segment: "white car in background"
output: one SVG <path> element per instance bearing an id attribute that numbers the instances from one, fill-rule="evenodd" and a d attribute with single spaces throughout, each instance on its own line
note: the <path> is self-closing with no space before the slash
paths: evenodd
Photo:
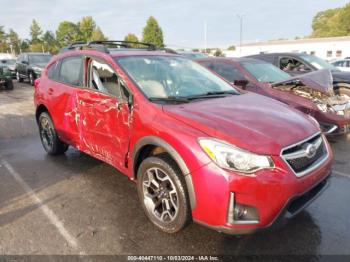
<path id="1" fill-rule="evenodd" d="M 331 64 L 338 68 L 339 70 L 344 71 L 350 72 L 350 59 L 343 59 L 341 60 L 337 60 L 332 62 Z"/>

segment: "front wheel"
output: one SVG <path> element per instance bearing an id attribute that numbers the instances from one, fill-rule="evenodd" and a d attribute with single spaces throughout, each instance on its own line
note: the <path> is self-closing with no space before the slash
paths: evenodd
<path id="1" fill-rule="evenodd" d="M 35 77 L 33 73 L 34 72 L 30 72 L 29 75 L 29 81 L 32 86 L 34 86 Z"/>
<path id="2" fill-rule="evenodd" d="M 191 220 L 191 210 L 186 185 L 183 175 L 173 159 L 167 154 L 164 153 L 153 157 L 146 158 L 141 164 L 138 170 L 137 179 L 137 185 L 139 197 L 144 210 L 151 222 L 161 230 L 167 233 L 176 233 L 185 227 Z"/>
<path id="3" fill-rule="evenodd" d="M 19 73 L 17 70 L 16 74 L 16 78 L 18 81 L 19 82 L 23 82 L 23 78 L 21 78 Z"/>
<path id="4" fill-rule="evenodd" d="M 6 90 L 13 90 L 14 88 L 14 87 L 12 79 L 10 79 L 6 81 L 6 85 L 5 86 Z"/>
<path id="5" fill-rule="evenodd" d="M 44 148 L 47 153 L 51 155 L 57 155 L 62 154 L 67 151 L 68 147 L 68 145 L 61 141 L 57 135 L 57 133 L 53 124 L 53 122 L 50 116 L 47 112 L 44 112 L 40 114 L 38 123 L 39 125 L 39 129 L 41 141 Z"/>

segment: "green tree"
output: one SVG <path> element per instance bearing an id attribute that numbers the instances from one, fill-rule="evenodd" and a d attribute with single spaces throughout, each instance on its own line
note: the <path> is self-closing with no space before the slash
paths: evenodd
<path id="1" fill-rule="evenodd" d="M 104 34 L 100 28 L 101 27 L 96 27 L 93 31 L 88 41 L 103 41 L 107 40 L 107 38 Z"/>
<path id="2" fill-rule="evenodd" d="M 31 43 L 34 44 L 40 42 L 40 37 L 42 33 L 41 27 L 40 27 L 38 23 L 34 18 L 30 27 L 30 29 Z"/>
<path id="3" fill-rule="evenodd" d="M 233 51 L 236 50 L 236 46 L 234 45 L 232 45 L 228 47 L 228 51 L 229 50 Z"/>
<path id="4" fill-rule="evenodd" d="M 350 4 L 348 4 L 343 7 L 339 8 L 330 9 L 317 13 L 312 22 L 312 27 L 313 31 L 312 32 L 311 37 L 328 37 L 345 36 L 350 35 Z"/>
<path id="5" fill-rule="evenodd" d="M 57 31 L 56 29 L 56 38 L 58 43 L 60 47 L 63 47 L 74 42 L 81 41 L 84 39 L 81 35 L 78 25 L 72 22 L 68 21 L 64 21 L 59 24 Z"/>
<path id="6" fill-rule="evenodd" d="M 96 24 L 92 17 L 90 16 L 85 16 L 79 21 L 77 25 L 79 29 L 82 36 L 82 40 L 87 41 L 85 42 L 91 41 L 92 36 L 96 29 Z M 102 32 L 101 29 L 100 31 Z"/>
<path id="7" fill-rule="evenodd" d="M 55 54 L 58 52 L 59 48 L 58 43 L 55 37 L 55 34 L 51 31 L 47 31 L 43 34 L 42 38 L 43 48 L 45 52 L 49 52 L 53 54 Z"/>
<path id="8" fill-rule="evenodd" d="M 127 33 L 129 34 L 124 37 L 124 41 L 137 42 L 139 42 L 139 39 L 138 38 L 135 34 L 131 33 Z"/>
<path id="9" fill-rule="evenodd" d="M 0 52 L 4 52 L 8 51 L 8 46 L 6 42 L 7 38 L 6 40 L 6 34 L 5 30 L 3 26 L 0 26 Z"/>
<path id="10" fill-rule="evenodd" d="M 225 56 L 221 49 L 217 48 L 214 53 L 213 55 L 217 57 L 224 57 Z"/>
<path id="11" fill-rule="evenodd" d="M 163 33 L 161 28 L 158 24 L 157 20 L 152 16 L 147 20 L 146 26 L 143 29 L 143 42 L 149 43 L 153 44 L 158 47 L 164 47 Z"/>
<path id="12" fill-rule="evenodd" d="M 21 40 L 16 32 L 12 29 L 10 29 L 8 34 L 7 36 L 7 40 L 9 45 L 12 46 L 12 49 L 15 54 L 19 54 L 20 52 Z"/>
<path id="13" fill-rule="evenodd" d="M 132 33 L 127 33 L 129 34 L 124 37 L 124 41 L 135 42 L 139 42 L 139 41 L 138 37 L 134 34 Z M 130 44 L 131 47 L 137 48 L 139 46 L 136 44 Z"/>

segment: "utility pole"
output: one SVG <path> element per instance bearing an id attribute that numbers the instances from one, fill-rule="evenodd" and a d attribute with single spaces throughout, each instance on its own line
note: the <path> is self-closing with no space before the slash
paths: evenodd
<path id="1" fill-rule="evenodd" d="M 204 21 L 204 51 L 205 49 L 204 53 L 206 53 L 207 49 L 207 23 L 208 22 Z"/>
<path id="2" fill-rule="evenodd" d="M 243 19 L 245 15 L 243 14 L 237 14 L 237 16 L 240 22 L 240 57 L 242 54 L 242 49 L 243 33 Z"/>

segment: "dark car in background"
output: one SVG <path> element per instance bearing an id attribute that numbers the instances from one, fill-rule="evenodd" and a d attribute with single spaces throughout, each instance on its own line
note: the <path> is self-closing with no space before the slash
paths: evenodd
<path id="1" fill-rule="evenodd" d="M 331 71 L 333 79 L 333 83 L 335 91 L 350 96 L 350 72 L 345 72 L 338 69 L 338 68 L 324 60 L 316 56 L 310 54 L 302 53 L 265 53 L 261 54 L 253 55 L 248 57 L 263 60 L 276 66 L 282 70 L 292 75 L 298 75 L 307 73 L 323 69 L 327 69 Z"/>
<path id="2" fill-rule="evenodd" d="M 176 51 L 176 53 L 181 55 L 187 58 L 192 59 L 197 59 L 204 58 L 208 57 L 208 55 L 200 52 L 188 51 Z"/>
<path id="3" fill-rule="evenodd" d="M 9 68 L 1 63 L 0 64 L 0 89 L 11 90 L 14 88 L 13 85 L 11 74 Z"/>
<path id="4" fill-rule="evenodd" d="M 293 77 L 271 64 L 263 61 L 250 58 L 207 58 L 196 61 L 215 72 L 230 82 L 243 89 L 257 93 L 276 99 L 316 118 L 325 134 L 331 135 L 348 133 L 350 125 L 350 97 L 344 94 L 340 95 L 334 93 L 331 74 L 329 70 L 323 70 Z"/>
<path id="5" fill-rule="evenodd" d="M 43 69 L 53 56 L 51 54 L 43 53 L 23 53 L 21 54 L 20 54 L 17 60 L 15 68 L 16 72 L 16 77 L 19 82 L 21 82 L 25 79 L 28 79 L 31 85 L 35 85 L 34 84 L 35 79 L 39 78 Z"/>
<path id="6" fill-rule="evenodd" d="M 0 65 L 2 66 L 6 66 L 10 71 L 12 78 L 15 78 L 16 77 L 16 73 L 15 69 L 16 61 L 15 59 L 1 59 L 0 61 Z"/>

